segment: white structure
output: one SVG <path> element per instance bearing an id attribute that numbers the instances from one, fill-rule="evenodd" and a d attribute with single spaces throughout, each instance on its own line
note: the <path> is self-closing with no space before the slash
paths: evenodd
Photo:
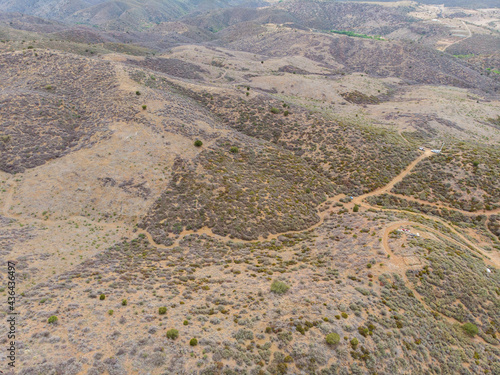
<path id="1" fill-rule="evenodd" d="M 444 145 L 444 141 L 440 149 L 438 150 L 439 149 L 434 149 L 430 150 L 434 153 L 438 153 L 437 154 L 441 153 L 441 151 Z"/>
<path id="2" fill-rule="evenodd" d="M 408 236 L 415 237 L 420 237 L 419 233 L 412 233 L 409 229 L 405 228 L 401 228 L 396 231 L 402 232 L 408 235 Z"/>

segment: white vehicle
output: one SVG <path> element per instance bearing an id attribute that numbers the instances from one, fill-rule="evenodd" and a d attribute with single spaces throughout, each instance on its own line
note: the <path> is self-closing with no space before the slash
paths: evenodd
<path id="1" fill-rule="evenodd" d="M 420 152 L 421 151 L 425 151 L 425 148 L 423 147 L 419 147 Z"/>

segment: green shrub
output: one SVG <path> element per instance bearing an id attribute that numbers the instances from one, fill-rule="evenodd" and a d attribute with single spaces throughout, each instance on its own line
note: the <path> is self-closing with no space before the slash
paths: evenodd
<path id="1" fill-rule="evenodd" d="M 341 315 L 344 319 L 347 319 L 348 318 L 348 314 L 344 312 L 342 312 Z"/>
<path id="2" fill-rule="evenodd" d="M 356 348 L 359 343 L 358 339 L 357 338 L 353 338 L 350 342 L 351 345 L 355 350 Z"/>
<path id="3" fill-rule="evenodd" d="M 285 115 L 283 116 L 288 116 L 289 115 L 289 111 L 287 110 L 285 110 L 283 114 Z"/>
<path id="4" fill-rule="evenodd" d="M 179 337 L 179 333 L 178 330 L 174 329 L 169 329 L 166 334 L 167 338 L 174 340 Z"/>
<path id="5" fill-rule="evenodd" d="M 238 153 L 239 151 L 238 147 L 234 146 L 230 148 L 230 152 L 233 153 Z"/>
<path id="6" fill-rule="evenodd" d="M 479 332 L 478 327 L 474 324 L 469 322 L 462 325 L 462 328 L 466 334 L 472 337 L 474 337 Z"/>
<path id="7" fill-rule="evenodd" d="M 141 95 L 140 91 L 136 91 L 136 95 L 139 95 L 137 96 Z"/>
<path id="8" fill-rule="evenodd" d="M 145 110 L 147 109 L 147 105 L 142 105 L 142 109 Z"/>
<path id="9" fill-rule="evenodd" d="M 328 345 L 335 345 L 339 343 L 340 341 L 340 336 L 336 333 L 331 333 L 327 335 L 326 336 L 326 341 Z"/>
<path id="10" fill-rule="evenodd" d="M 273 107 L 269 110 L 272 112 L 270 113 L 277 114 L 281 111 L 277 108 Z"/>
<path id="11" fill-rule="evenodd" d="M 360 327 L 362 326 L 358 327 L 358 331 L 363 337 L 367 337 L 367 336 L 369 333 L 369 329 L 365 327 Z"/>
<path id="12" fill-rule="evenodd" d="M 353 212 L 358 212 L 359 210 L 359 206 L 356 204 L 353 208 Z"/>
<path id="13" fill-rule="evenodd" d="M 165 307 L 160 307 L 159 310 L 159 314 L 162 315 L 166 314 L 167 310 L 167 308 Z"/>
<path id="14" fill-rule="evenodd" d="M 196 140 L 194 143 L 195 146 L 197 147 L 201 147 L 203 144 L 204 143 L 200 140 Z"/>
<path id="15" fill-rule="evenodd" d="M 101 300 L 105 300 L 106 297 L 105 294 L 101 294 L 99 298 Z"/>
<path id="16" fill-rule="evenodd" d="M 282 294 L 286 293 L 289 289 L 290 287 L 286 284 L 283 282 L 276 280 L 271 284 L 271 291 L 274 293 L 278 294 Z"/>
<path id="17" fill-rule="evenodd" d="M 125 299 L 123 299 L 121 304 L 123 305 L 121 306 L 126 306 L 127 304 L 127 300 Z"/>
<path id="18" fill-rule="evenodd" d="M 112 309 L 108 311 L 108 313 L 110 316 L 113 315 L 114 311 Z"/>
<path id="19" fill-rule="evenodd" d="M 192 346 L 196 346 L 198 344 L 198 340 L 196 338 L 192 338 L 189 343 L 191 347 Z"/>
<path id="20" fill-rule="evenodd" d="M 50 316 L 48 319 L 48 323 L 52 324 L 57 322 L 58 320 L 57 316 Z"/>
<path id="21" fill-rule="evenodd" d="M 183 325 L 187 326 L 189 324 L 188 320 L 184 320 L 183 323 Z"/>

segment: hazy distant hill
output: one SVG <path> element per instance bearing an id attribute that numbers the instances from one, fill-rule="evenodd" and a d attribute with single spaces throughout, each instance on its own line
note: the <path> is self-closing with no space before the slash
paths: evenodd
<path id="1" fill-rule="evenodd" d="M 475 8 L 494 8 L 500 6 L 500 2 L 497 0 L 418 0 L 419 3 L 428 4 L 439 4 L 439 5 L 443 4 L 447 7 L 452 7 Z M 399 0 L 377 0 L 377 2 L 395 2 Z M 364 0 L 349 0 L 352 1 L 366 1 Z"/>
<path id="2" fill-rule="evenodd" d="M 111 0 L 90 0 L 86 1 L 76 0 L 23 0 L 19 1 L 11 0 L 0 0 L 0 11 L 13 12 L 20 12 L 26 14 L 69 22 L 105 26 L 111 26 L 115 28 L 136 26 L 141 27 L 150 26 L 150 24 L 173 20 L 192 12 L 234 6 L 261 6 L 268 3 L 261 0 L 217 0 L 213 1 L 205 0 L 148 0 L 144 1 L 128 0 L 115 1 Z"/>

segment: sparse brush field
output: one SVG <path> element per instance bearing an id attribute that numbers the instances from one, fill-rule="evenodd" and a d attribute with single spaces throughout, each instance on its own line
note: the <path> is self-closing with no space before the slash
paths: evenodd
<path id="1" fill-rule="evenodd" d="M 225 367 L 227 373 L 274 373 L 341 374 L 346 365 L 350 372 L 369 373 L 375 370 L 390 373 L 422 369 L 450 374 L 466 365 L 482 370 L 497 371 L 497 363 L 492 359 L 500 354 L 497 347 L 469 338 L 460 325 L 471 321 L 478 327 L 481 338 L 494 345 L 498 332 L 498 270 L 487 276 L 481 259 L 466 249 L 428 240 L 407 242 L 408 250 L 422 257 L 423 268 L 407 271 L 410 283 L 391 271 L 392 266 L 373 235 L 390 217 L 379 213 L 351 214 L 335 214 L 314 232 L 286 235 L 270 241 L 247 243 L 217 241 L 206 235 L 188 235 L 179 244 L 168 249 L 154 247 L 142 236 L 116 245 L 80 265 L 25 293 L 22 302 L 28 309 L 26 330 L 38 329 L 26 342 L 26 347 L 38 356 L 44 357 L 50 351 L 55 359 L 49 363 L 28 366 L 25 373 L 49 372 L 68 365 L 80 372 L 91 357 L 89 373 L 143 371 L 161 374 L 174 372 L 179 368 L 197 368 L 200 374 L 212 374 Z M 77 358 L 71 362 L 58 350 L 63 346 Z M 326 337 L 334 332 L 340 337 L 339 343 L 329 344 Z M 414 289 L 424 297 L 424 303 L 416 298 Z M 50 316 L 57 316 L 57 323 L 47 323 Z M 111 351 L 102 343 L 113 340 Z M 398 254 L 397 244 L 390 242 L 393 251 Z M 197 339 L 197 346 L 190 345 L 193 337 Z M 447 344 L 454 342 L 454 349 L 450 351 Z M 355 254 L 350 251 L 353 247 L 361 249 Z M 458 319 L 456 324 L 444 317 Z"/>
<path id="2" fill-rule="evenodd" d="M 421 162 L 414 171 L 394 187 L 393 192 L 410 196 L 431 202 L 443 202 L 452 207 L 472 212 L 482 210 L 489 211 L 500 207 L 500 150 L 495 147 L 485 147 L 463 143 L 448 145 L 446 152 Z"/>
<path id="3" fill-rule="evenodd" d="M 204 93 L 184 92 L 206 106 L 213 114 L 230 127 L 252 137 L 268 141 L 292 152 L 309 164 L 311 168 L 329 179 L 337 186 L 337 192 L 349 194 L 361 194 L 385 185 L 405 168 L 419 154 L 409 145 L 404 143 L 398 135 L 391 132 L 374 128 L 353 126 L 352 124 L 332 121 L 317 113 L 313 113 L 303 109 L 271 98 L 262 93 L 244 102 L 233 97 Z"/>
<path id="4" fill-rule="evenodd" d="M 418 212 L 439 217 L 456 225 L 463 227 L 475 227 L 479 225 L 484 225 L 486 220 L 486 215 L 466 215 L 460 212 L 449 209 L 431 206 L 408 200 L 388 194 L 384 194 L 382 195 L 367 197 L 367 202 L 374 206 L 379 206 L 384 208 L 404 210 L 412 212 Z"/>

